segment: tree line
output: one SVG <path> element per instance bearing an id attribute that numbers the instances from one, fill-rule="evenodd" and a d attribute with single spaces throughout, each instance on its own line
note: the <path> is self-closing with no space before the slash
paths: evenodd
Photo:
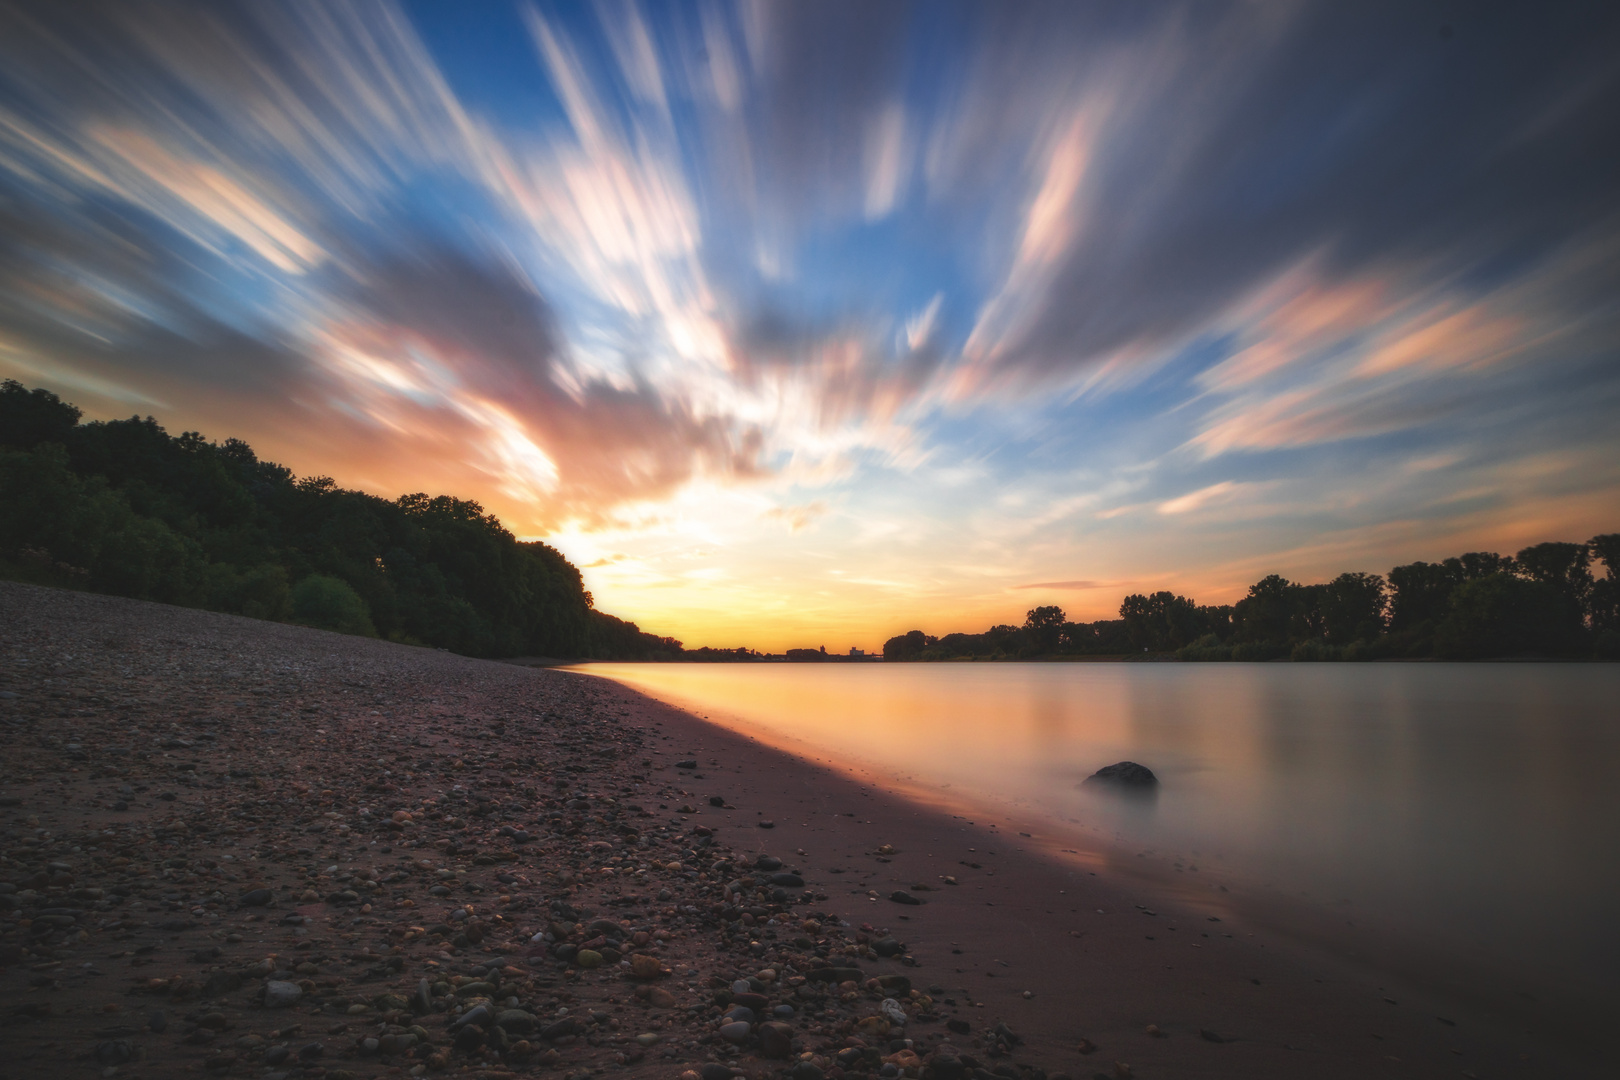
<path id="1" fill-rule="evenodd" d="M 665 659 L 682 655 L 681 642 L 641 631 L 636 625 L 597 610 L 577 568 L 547 543 L 519 541 L 475 501 L 416 493 L 392 500 L 341 488 L 328 476 L 298 477 L 282 465 L 262 460 L 240 439 L 210 442 L 194 431 L 172 436 L 151 417 L 81 424 L 81 410 L 50 392 L 6 380 L 0 394 L 0 576 L 308 625 L 487 657 L 530 655 L 564 658 Z"/>
<path id="2" fill-rule="evenodd" d="M 1231 605 L 1204 605 L 1168 591 L 1126 596 L 1116 620 L 1070 623 L 1057 605 L 1030 609 L 1022 626 L 999 625 L 979 634 L 955 633 L 936 638 L 915 630 L 892 638 L 884 645 L 885 660 L 1027 659 L 1048 656 L 1170 656 L 1191 661 L 1264 660 L 1482 659 L 1517 656 L 1620 660 L 1620 534 L 1603 534 L 1584 543 L 1550 542 L 1530 546 L 1511 556 L 1477 551 L 1434 563 L 1418 562 L 1392 568 L 1387 576 L 1351 571 L 1324 583 L 1300 584 L 1273 573 L 1250 587 L 1245 597 Z"/>

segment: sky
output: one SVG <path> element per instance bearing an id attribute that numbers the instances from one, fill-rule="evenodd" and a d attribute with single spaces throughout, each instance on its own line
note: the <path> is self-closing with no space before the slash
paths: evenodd
<path id="1" fill-rule="evenodd" d="M 1125 593 L 1164 589 L 1226 603 L 1271 571 L 1301 580 L 1620 530 L 1620 7 L 1459 2 L 923 3 L 144 3 L 0 4 L 0 376 L 52 389 L 99 419 L 153 414 L 171 430 L 247 439 L 264 458 L 388 497 L 421 490 L 477 499 L 521 538 L 545 538 L 580 566 L 599 607 L 693 646 L 876 648 L 894 632 L 980 630 L 1054 602 L 1075 619 L 1111 618 Z"/>

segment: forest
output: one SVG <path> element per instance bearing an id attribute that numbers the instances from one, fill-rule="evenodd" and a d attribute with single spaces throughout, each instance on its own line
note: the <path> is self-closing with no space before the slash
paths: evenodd
<path id="1" fill-rule="evenodd" d="M 444 495 L 408 494 L 392 500 L 339 487 L 328 476 L 299 477 L 233 438 L 215 444 L 194 431 L 172 436 L 151 417 L 81 424 L 81 410 L 50 392 L 6 380 L 0 391 L 0 577 L 296 623 L 484 657 L 524 656 L 638 660 L 678 658 L 682 643 L 641 631 L 636 625 L 597 610 L 576 566 L 545 543 L 520 541 L 477 503 Z"/>
<path id="2" fill-rule="evenodd" d="M 328 476 L 297 477 L 235 438 L 213 443 L 194 431 L 172 436 L 151 417 L 81 423 L 81 410 L 49 392 L 6 380 L 0 394 L 0 577 L 291 622 L 486 657 L 749 662 L 774 659 L 748 649 L 691 649 L 596 609 L 576 567 L 546 543 L 519 541 L 475 501 L 416 493 L 392 500 L 339 487 Z M 1234 604 L 1210 606 L 1167 591 L 1125 596 L 1117 619 L 1075 624 L 1056 605 L 1032 608 L 1023 623 L 936 637 L 915 630 L 886 641 L 885 661 L 1117 657 L 1220 661 L 1539 657 L 1620 659 L 1620 533 L 1586 541 L 1538 543 L 1511 556 L 1480 552 L 1393 567 L 1386 576 L 1352 571 L 1312 585 L 1269 574 Z M 811 650 L 789 650 L 786 660 L 832 660 Z"/>
<path id="3" fill-rule="evenodd" d="M 1546 541 L 1509 556 L 1476 551 L 1434 563 L 1416 562 L 1392 568 L 1387 576 L 1349 571 L 1325 583 L 1299 584 L 1274 573 L 1251 585 L 1245 597 L 1230 605 L 1207 606 L 1167 591 L 1128 595 L 1121 603 L 1118 619 L 1074 624 L 1057 605 L 1033 608 L 1021 626 L 999 625 L 977 634 L 953 633 L 936 638 L 915 630 L 887 640 L 882 654 L 887 661 L 999 660 L 1074 657 L 1126 657 L 1201 661 L 1435 659 L 1455 660 L 1524 657 L 1620 660 L 1620 534 L 1603 534 L 1583 543 Z"/>

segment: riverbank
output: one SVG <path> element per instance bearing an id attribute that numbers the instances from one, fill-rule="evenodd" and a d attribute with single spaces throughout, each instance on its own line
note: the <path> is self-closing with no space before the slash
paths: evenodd
<path id="1" fill-rule="evenodd" d="M 889 1063 L 910 1074 L 1028 1076 L 1582 1076 L 1581 1051 L 1443 1011 L 1390 986 L 1325 966 L 1186 898 L 1168 898 L 1100 868 L 1049 859 L 1030 838 L 901 799 L 856 776 L 830 771 L 591 675 L 527 668 L 254 620 L 70 592 L 0 583 L 0 721 L 11 755 L 1 792 L 0 1011 L 10 1055 L 0 1074 L 237 1075 L 363 1076 L 453 1071 L 662 1076 L 776 1075 L 801 1059 L 799 1078 L 861 1076 Z M 755 1011 L 752 1030 L 722 1029 L 728 993 Z"/>

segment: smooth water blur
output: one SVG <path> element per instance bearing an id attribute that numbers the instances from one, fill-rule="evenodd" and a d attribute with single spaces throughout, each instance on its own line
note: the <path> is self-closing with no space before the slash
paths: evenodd
<path id="1" fill-rule="evenodd" d="M 1350 924 L 1380 927 L 1536 985 L 1556 984 L 1608 996 L 1620 988 L 1620 666 L 1535 664 L 995 664 L 595 664 L 585 667 L 765 741 L 857 766 L 984 808 L 1009 807 L 1140 869 L 1157 868 L 1184 885 L 1287 900 Z M 1147 765 L 1162 779 L 1156 798 L 1123 800 L 1079 785 L 1095 769 L 1125 758 Z"/>

